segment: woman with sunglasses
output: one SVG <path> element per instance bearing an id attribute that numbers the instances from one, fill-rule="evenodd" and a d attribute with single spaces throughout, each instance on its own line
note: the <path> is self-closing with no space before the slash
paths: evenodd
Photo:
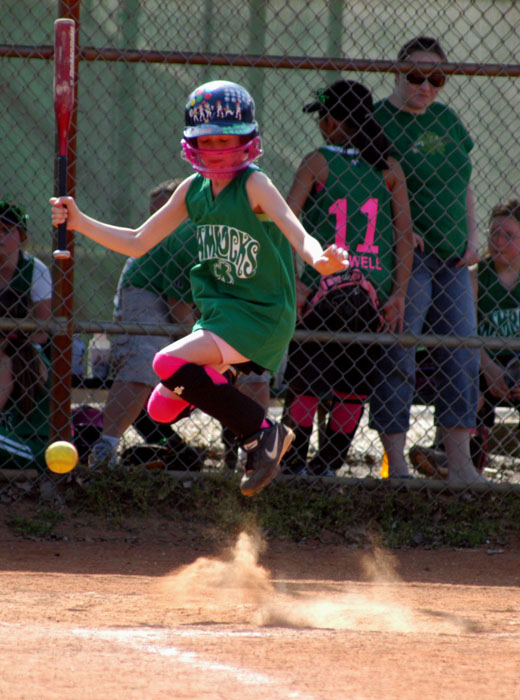
<path id="1" fill-rule="evenodd" d="M 479 261 L 477 228 L 470 180 L 472 139 L 456 114 L 448 107 L 435 100 L 446 79 L 440 65 L 448 59 L 437 39 L 418 36 L 403 46 L 397 60 L 410 63 L 409 70 L 396 74 L 395 87 L 390 96 L 376 105 L 375 116 L 383 128 L 405 173 L 413 222 L 415 251 L 413 270 L 407 293 L 404 330 L 410 333 L 430 332 L 439 335 L 472 336 L 477 333 L 471 283 L 468 267 Z M 470 430 L 475 427 L 479 360 L 478 350 L 440 347 L 431 351 L 436 367 L 436 420 L 447 455 L 449 481 L 471 483 L 482 479 L 472 463 L 470 452 Z M 388 458 L 390 475 L 404 475 L 407 471 L 404 449 L 415 385 L 415 349 L 396 345 L 388 348 L 382 374 L 387 377 L 371 400 L 371 424 L 379 433 Z"/>

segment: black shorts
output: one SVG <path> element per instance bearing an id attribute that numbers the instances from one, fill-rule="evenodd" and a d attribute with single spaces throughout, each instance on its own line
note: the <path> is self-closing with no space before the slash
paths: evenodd
<path id="1" fill-rule="evenodd" d="M 325 343 L 293 341 L 289 345 L 288 359 L 284 380 L 292 391 L 322 397 L 328 395 L 333 389 L 345 393 L 369 395 L 379 382 L 378 360 L 382 346 L 355 343 L 345 344 L 329 341 Z"/>

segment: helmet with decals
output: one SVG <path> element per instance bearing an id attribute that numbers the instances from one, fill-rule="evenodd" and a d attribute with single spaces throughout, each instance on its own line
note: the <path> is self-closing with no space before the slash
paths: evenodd
<path id="1" fill-rule="evenodd" d="M 255 108 L 253 99 L 247 90 L 235 83 L 227 81 L 213 81 L 197 87 L 189 96 L 185 110 L 185 127 L 181 143 L 183 150 L 183 157 L 190 162 L 194 169 L 210 179 L 231 176 L 246 167 L 262 154 L 260 139 L 258 135 L 258 125 L 255 119 Z M 214 135 L 235 135 L 240 137 L 240 144 L 232 148 L 211 149 L 211 163 L 208 157 L 209 150 L 198 148 L 197 138 Z"/>

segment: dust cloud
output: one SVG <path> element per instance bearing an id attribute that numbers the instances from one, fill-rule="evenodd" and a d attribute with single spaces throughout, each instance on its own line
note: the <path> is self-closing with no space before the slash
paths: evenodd
<path id="1" fill-rule="evenodd" d="M 442 634 L 457 634 L 475 631 L 470 621 L 438 611 L 414 608 L 406 603 L 406 586 L 387 585 L 400 583 L 392 555 L 377 546 L 363 558 L 363 567 L 367 581 L 362 585 L 363 591 L 353 590 L 361 586 L 348 581 L 344 585 L 323 581 L 323 590 L 309 590 L 304 581 L 286 582 L 283 587 L 274 585 L 270 572 L 257 562 L 264 544 L 260 538 L 242 531 L 234 545 L 217 558 L 201 557 L 191 564 L 178 569 L 163 577 L 157 587 L 166 604 L 196 610 L 200 615 L 201 621 L 219 622 L 224 611 L 233 610 L 234 621 L 262 626 L 276 626 L 296 628 L 366 630 L 408 633 L 423 632 Z"/>

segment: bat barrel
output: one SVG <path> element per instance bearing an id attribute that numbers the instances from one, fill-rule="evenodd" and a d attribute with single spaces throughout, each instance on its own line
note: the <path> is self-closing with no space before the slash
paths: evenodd
<path id="1" fill-rule="evenodd" d="M 73 20 L 61 18 L 55 21 L 54 70 L 54 105 L 58 130 L 60 156 L 66 153 L 68 133 L 74 104 L 74 72 L 75 50 L 75 24 Z"/>
<path id="2" fill-rule="evenodd" d="M 58 196 L 65 196 L 67 192 L 67 155 L 68 137 L 74 104 L 74 75 L 75 53 L 75 21 L 67 18 L 60 18 L 55 21 L 54 64 L 54 104 L 58 138 Z M 65 223 L 58 226 L 57 239 L 58 249 L 53 251 L 53 258 L 58 259 L 67 259 L 71 257 L 70 252 L 66 250 L 67 238 L 67 227 Z"/>

